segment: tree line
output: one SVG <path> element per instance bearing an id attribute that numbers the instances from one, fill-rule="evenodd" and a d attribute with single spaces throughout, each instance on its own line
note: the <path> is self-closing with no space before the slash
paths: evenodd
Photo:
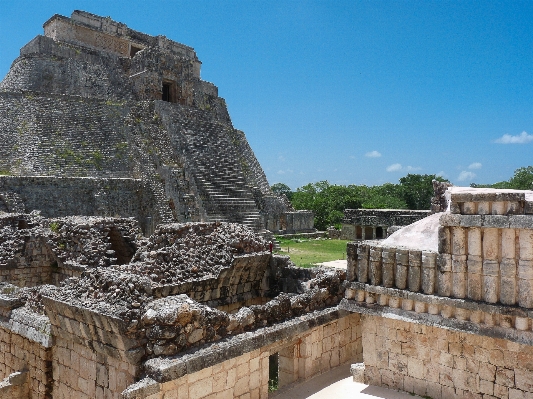
<path id="1" fill-rule="evenodd" d="M 355 185 L 337 185 L 331 184 L 327 181 L 320 181 L 316 183 L 310 183 L 299 188 L 294 191 L 284 183 L 277 183 L 271 186 L 273 192 L 278 195 L 285 194 L 296 210 L 312 210 L 315 215 L 315 227 L 320 230 L 324 230 L 331 226 L 340 227 L 345 209 L 425 209 L 429 210 L 433 193 L 432 180 L 449 181 L 435 174 L 408 174 L 407 176 L 400 178 L 398 184 L 388 183 L 377 186 Z M 518 168 L 509 180 L 492 184 L 471 184 L 472 187 L 482 187 L 516 189 L 533 189 L 533 166 Z"/>

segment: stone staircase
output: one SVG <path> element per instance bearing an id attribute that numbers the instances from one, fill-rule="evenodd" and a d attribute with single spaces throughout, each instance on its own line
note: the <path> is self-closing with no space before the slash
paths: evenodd
<path id="1" fill-rule="evenodd" d="M 248 184 L 239 161 L 241 158 L 236 149 L 236 145 L 232 142 L 230 133 L 233 127 L 225 123 L 211 119 L 205 112 L 173 104 L 158 104 L 163 123 L 173 138 L 174 147 L 184 162 L 184 166 L 192 173 L 199 197 L 208 220 L 241 223 L 257 231 L 261 229 L 261 215 L 252 194 L 251 188 Z"/>

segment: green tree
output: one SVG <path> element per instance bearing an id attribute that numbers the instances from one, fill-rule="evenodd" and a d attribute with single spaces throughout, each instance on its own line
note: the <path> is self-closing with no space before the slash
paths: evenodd
<path id="1" fill-rule="evenodd" d="M 407 205 L 408 209 L 430 209 L 431 203 L 431 198 L 433 195 L 433 189 L 432 180 L 449 181 L 433 174 L 432 175 L 408 174 L 407 176 L 400 178 L 400 183 L 403 193 L 403 199 Z"/>
<path id="2" fill-rule="evenodd" d="M 515 171 L 513 177 L 509 181 L 509 188 L 525 190 L 533 190 L 533 166 L 528 166 L 526 167 L 522 167 L 516 170 Z"/>
<path id="3" fill-rule="evenodd" d="M 514 171 L 514 175 L 507 181 L 498 182 L 493 184 L 480 184 L 472 183 L 470 187 L 479 188 L 511 189 L 533 190 L 533 166 L 529 166 L 525 167 L 522 167 Z"/>
<path id="4" fill-rule="evenodd" d="M 322 181 L 315 183 L 310 183 L 298 189 L 293 193 L 292 202 L 295 209 L 303 209 L 312 210 L 315 215 L 315 228 L 323 230 L 332 225 L 338 225 L 341 223 L 345 209 L 361 207 L 361 201 L 357 194 L 356 186 L 350 186 L 332 185 L 327 181 Z"/>
<path id="5" fill-rule="evenodd" d="M 367 187 L 368 194 L 362 204 L 362 208 L 369 209 L 407 209 L 407 205 L 403 197 L 402 187 L 399 185 L 390 183 L 386 183 L 380 186 Z"/>
<path id="6" fill-rule="evenodd" d="M 276 195 L 280 195 L 284 194 L 290 201 L 291 199 L 293 194 L 291 188 L 287 185 L 283 183 L 276 183 L 271 186 L 271 188 L 272 192 Z"/>

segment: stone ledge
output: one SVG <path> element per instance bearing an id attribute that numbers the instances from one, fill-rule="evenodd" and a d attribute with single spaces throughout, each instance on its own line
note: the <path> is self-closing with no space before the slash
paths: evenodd
<path id="1" fill-rule="evenodd" d="M 494 305 L 462 299 L 446 298 L 389 288 L 366 285 L 362 283 L 353 283 L 347 290 L 347 298 L 343 299 L 339 305 L 339 309 L 357 313 L 376 315 L 387 318 L 402 319 L 406 321 L 413 322 L 497 338 L 501 338 L 527 345 L 533 345 L 533 332 L 531 328 L 533 312 L 515 307 Z"/>
<path id="2" fill-rule="evenodd" d="M 338 319 L 348 314 L 343 310 L 333 307 L 299 317 L 268 327 L 230 337 L 185 353 L 176 358 L 156 358 L 148 360 L 144 364 L 147 376 L 157 382 L 167 382 L 201 370 L 205 368 L 242 355 L 265 346 L 287 339 L 316 327 Z M 133 391 L 130 396 L 125 397 L 136 397 Z"/>
<path id="3" fill-rule="evenodd" d="M 474 227 L 497 228 L 533 229 L 533 218 L 529 215 L 472 215 L 450 214 L 443 214 L 440 218 L 440 225 L 448 227 Z"/>

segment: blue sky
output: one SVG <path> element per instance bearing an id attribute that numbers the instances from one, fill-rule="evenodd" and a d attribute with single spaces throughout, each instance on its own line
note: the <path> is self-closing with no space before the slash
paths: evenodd
<path id="1" fill-rule="evenodd" d="M 81 9 L 125 23 L 131 28 L 154 35 L 161 34 L 195 48 L 202 63 L 202 78 L 218 86 L 220 96 L 226 99 L 234 126 L 244 131 L 271 184 L 282 181 L 294 189 L 310 182 L 327 180 L 335 184 L 367 184 L 395 183 L 408 173 L 441 174 L 457 185 L 494 182 L 508 179 L 518 167 L 533 165 L 533 1 L 252 1 L 178 1 L 22 0 L 0 0 L 0 76 L 4 76 L 23 45 L 42 32 L 42 24 L 55 13 L 69 16 L 74 9 Z"/>

